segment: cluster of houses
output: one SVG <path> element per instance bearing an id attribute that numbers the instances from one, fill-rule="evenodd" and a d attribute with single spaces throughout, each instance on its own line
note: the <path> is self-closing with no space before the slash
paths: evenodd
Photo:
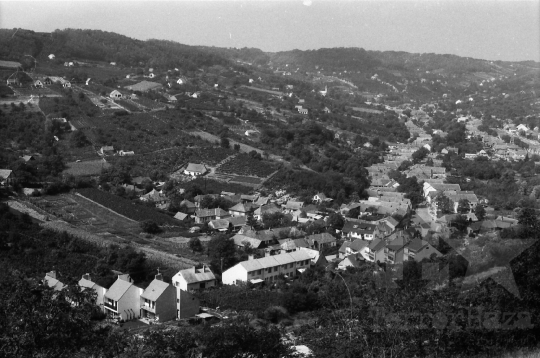
<path id="1" fill-rule="evenodd" d="M 194 267 L 182 270 L 175 274 L 171 283 L 165 282 L 161 273 L 156 274 L 154 280 L 145 288 L 138 287 L 128 274 L 117 273 L 117 278 L 110 288 L 106 288 L 93 281 L 89 274 L 84 274 L 78 282 L 78 287 L 82 290 L 92 290 L 96 295 L 95 303 L 111 318 L 124 321 L 136 319 L 142 319 L 151 322 L 164 322 L 179 319 L 191 318 L 198 315 L 200 310 L 199 301 L 192 292 L 216 286 L 216 279 L 214 273 L 206 266 L 199 268 Z M 55 290 L 60 291 L 66 288 L 65 284 L 60 281 L 55 270 L 45 274 L 44 283 Z"/>
<path id="2" fill-rule="evenodd" d="M 55 84 L 60 85 L 65 88 L 71 88 L 71 82 L 61 77 L 55 76 L 38 76 L 32 81 L 31 86 L 38 88 L 43 88 L 50 85 Z M 7 79 L 7 86 L 22 86 L 21 80 L 17 76 L 13 76 Z"/>

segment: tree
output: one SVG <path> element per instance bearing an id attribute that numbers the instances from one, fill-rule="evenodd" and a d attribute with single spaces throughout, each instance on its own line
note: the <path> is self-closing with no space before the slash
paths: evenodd
<path id="1" fill-rule="evenodd" d="M 470 204 L 469 200 L 465 199 L 461 199 L 458 203 L 457 212 L 460 214 L 466 214 L 470 212 Z"/>
<path id="2" fill-rule="evenodd" d="M 228 149 L 230 148 L 230 142 L 228 138 L 224 137 L 222 137 L 220 141 L 221 148 L 222 147 Z"/>
<path id="3" fill-rule="evenodd" d="M 343 228 L 344 224 L 344 220 L 342 216 L 340 214 L 336 213 L 331 213 L 328 218 L 328 220 L 327 224 L 331 227 L 337 230 L 341 230 Z"/>
<path id="4" fill-rule="evenodd" d="M 414 163 L 418 163 L 424 159 L 429 153 L 429 150 L 424 147 L 422 147 L 420 148 L 412 154 L 412 158 Z"/>
<path id="5" fill-rule="evenodd" d="M 144 232 L 152 234 L 156 234 L 161 232 L 161 229 L 157 223 L 151 220 L 147 220 L 140 223 L 140 226 L 143 231 Z"/>
<path id="6" fill-rule="evenodd" d="M 70 143 L 72 147 L 80 148 L 91 144 L 87 137 L 86 136 L 82 131 L 78 130 L 72 133 L 70 137 Z"/>
<path id="7" fill-rule="evenodd" d="M 482 205 L 478 204 L 476 206 L 474 211 L 475 215 L 479 221 L 481 221 L 485 219 L 486 213 L 485 209 Z"/>
<path id="8" fill-rule="evenodd" d="M 449 214 L 453 212 L 451 203 L 450 199 L 446 196 L 444 194 L 440 193 L 435 198 L 435 202 L 437 206 L 437 211 L 443 215 Z"/>
<path id="9" fill-rule="evenodd" d="M 236 249 L 234 241 L 230 239 L 225 235 L 221 234 L 212 238 L 208 243 L 208 255 L 211 261 L 211 265 L 213 270 L 220 273 L 225 270 L 232 266 L 236 263 Z"/>
<path id="10" fill-rule="evenodd" d="M 189 246 L 193 253 L 194 252 L 201 252 L 203 249 L 202 243 L 198 237 L 192 237 L 189 241 Z"/>

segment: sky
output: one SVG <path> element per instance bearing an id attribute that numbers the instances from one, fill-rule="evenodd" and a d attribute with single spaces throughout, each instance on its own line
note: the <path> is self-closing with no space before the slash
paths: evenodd
<path id="1" fill-rule="evenodd" d="M 0 28 L 20 28 L 45 32 L 68 28 L 97 29 L 114 32 L 142 40 L 151 38 L 171 40 L 186 44 L 225 47 L 254 47 L 270 52 L 339 47 L 360 47 L 367 50 L 449 54 L 491 60 L 523 61 L 528 60 L 540 61 L 540 0 L 378 0 L 261 0 L 239 1 L 226 0 L 216 1 L 123 1 L 119 0 L 99 1 L 76 0 L 66 1 L 0 1 Z"/>

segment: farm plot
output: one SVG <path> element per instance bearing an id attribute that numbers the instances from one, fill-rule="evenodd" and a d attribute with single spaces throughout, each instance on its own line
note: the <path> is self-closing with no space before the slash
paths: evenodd
<path id="1" fill-rule="evenodd" d="M 110 167 L 111 164 L 101 159 L 96 159 L 98 160 L 93 160 L 81 162 L 77 162 L 67 163 L 66 165 L 68 168 L 64 170 L 63 174 L 70 174 L 76 176 L 93 176 L 101 174 L 101 171 Z"/>
<path id="2" fill-rule="evenodd" d="M 257 177 L 262 178 L 266 177 L 272 173 L 276 170 L 276 166 L 268 161 L 259 160 L 255 159 L 250 156 L 246 154 L 242 153 L 228 161 L 219 167 L 217 171 L 220 173 L 233 174 L 239 176 L 240 179 L 244 178 L 248 176 L 253 176 Z"/>
<path id="3" fill-rule="evenodd" d="M 149 207 L 138 205 L 131 201 L 93 188 L 86 189 L 78 189 L 77 192 L 84 197 L 93 201 L 125 217 L 135 221 L 140 221 L 151 220 L 161 225 L 167 224 L 169 225 L 178 226 L 178 221 Z"/>

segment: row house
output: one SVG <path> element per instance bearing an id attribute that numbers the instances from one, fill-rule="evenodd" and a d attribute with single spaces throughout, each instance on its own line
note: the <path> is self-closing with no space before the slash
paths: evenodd
<path id="1" fill-rule="evenodd" d="M 110 317 L 120 319 L 125 321 L 135 319 L 140 317 L 140 312 L 141 304 L 140 297 L 144 290 L 134 285 L 129 278 L 119 277 L 107 291 L 104 296 L 104 308 Z"/>
<path id="2" fill-rule="evenodd" d="M 301 273 L 310 267 L 312 257 L 308 251 L 303 249 L 298 251 L 255 259 L 252 254 L 247 261 L 243 261 L 223 272 L 222 277 L 223 284 L 233 285 L 250 282 L 255 284 L 262 282 L 274 282 L 281 274 L 290 277 L 294 277 Z"/>
<path id="3" fill-rule="evenodd" d="M 102 310 L 104 309 L 103 304 L 104 306 L 104 296 L 107 290 L 107 289 L 92 281 L 90 276 L 87 272 L 87 274 L 81 276 L 81 278 L 78 282 L 79 287 L 83 290 L 91 290 L 95 292 L 96 296 L 96 305 L 100 306 Z"/>
<path id="4" fill-rule="evenodd" d="M 366 240 L 370 241 L 374 239 L 377 226 L 377 224 L 362 223 L 354 221 L 346 221 L 343 228 L 342 227 L 342 232 L 349 240 L 358 239 Z"/>

